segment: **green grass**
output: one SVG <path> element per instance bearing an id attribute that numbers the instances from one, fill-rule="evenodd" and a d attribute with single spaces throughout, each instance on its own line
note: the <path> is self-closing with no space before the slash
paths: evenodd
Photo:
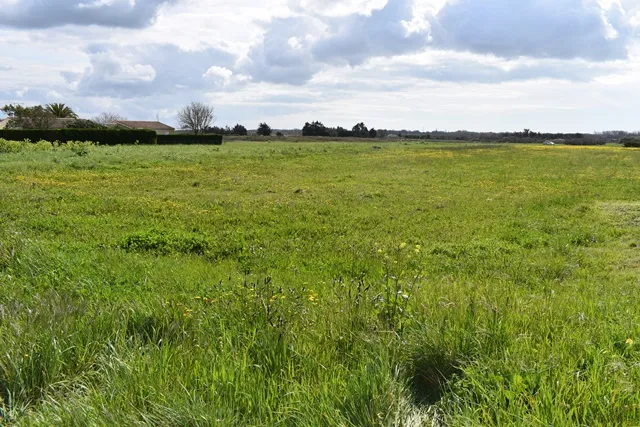
<path id="1" fill-rule="evenodd" d="M 457 425 L 640 425 L 640 229 L 640 151 L 611 147 L 587 147 L 393 143 L 375 149 L 370 143 L 229 143 L 221 147 L 128 146 L 122 147 L 23 145 L 0 141 L 0 424 L 14 425 L 317 426 L 382 426 Z"/>

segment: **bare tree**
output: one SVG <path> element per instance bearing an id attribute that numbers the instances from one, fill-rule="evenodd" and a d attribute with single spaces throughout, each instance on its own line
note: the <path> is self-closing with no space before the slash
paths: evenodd
<path id="1" fill-rule="evenodd" d="M 119 121 L 127 120 L 126 118 L 116 113 L 108 112 L 104 112 L 93 118 L 92 117 L 92 121 L 98 123 L 102 125 L 106 125 Z"/>
<path id="2" fill-rule="evenodd" d="M 186 129 L 191 131 L 195 134 L 199 134 L 204 133 L 207 128 L 211 126 L 211 124 L 215 122 L 214 111 L 214 107 L 208 105 L 200 102 L 193 102 L 179 110 L 178 115 L 178 121 L 181 129 Z"/>

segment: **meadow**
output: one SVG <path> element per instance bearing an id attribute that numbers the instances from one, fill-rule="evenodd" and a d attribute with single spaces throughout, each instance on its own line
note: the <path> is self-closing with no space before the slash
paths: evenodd
<path id="1" fill-rule="evenodd" d="M 422 426 L 628 426 L 640 424 L 640 150 L 622 148 L 487 144 L 229 142 L 220 147 L 176 146 L 111 146 L 0 143 L 0 425 L 33 426 Z"/>

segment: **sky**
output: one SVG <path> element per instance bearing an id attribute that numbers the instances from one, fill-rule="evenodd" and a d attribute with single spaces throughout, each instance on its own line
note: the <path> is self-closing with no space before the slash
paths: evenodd
<path id="1" fill-rule="evenodd" d="M 28 105 L 64 102 L 85 119 L 109 111 L 133 120 L 159 120 L 176 127 L 176 111 L 194 100 L 215 106 L 216 126 L 240 123 L 253 130 L 263 121 L 275 128 L 301 128 L 306 121 L 322 121 L 325 125 L 351 127 L 358 122 L 385 129 L 500 131 L 590 132 L 608 130 L 640 131 L 640 0 L 0 0 L 0 104 L 17 103 Z"/>

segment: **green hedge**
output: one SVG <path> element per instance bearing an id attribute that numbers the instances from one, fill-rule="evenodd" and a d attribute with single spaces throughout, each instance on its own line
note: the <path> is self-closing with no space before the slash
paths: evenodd
<path id="1" fill-rule="evenodd" d="M 640 138 L 625 138 L 621 140 L 621 143 L 626 147 L 633 147 L 640 148 Z"/>
<path id="2" fill-rule="evenodd" d="M 166 145 L 177 144 L 212 145 L 222 145 L 223 141 L 223 136 L 214 134 L 175 134 L 171 135 L 158 135 L 157 138 L 158 144 L 162 144 Z"/>
<path id="3" fill-rule="evenodd" d="M 33 142 L 37 142 L 41 140 L 65 142 L 74 141 L 89 141 L 103 145 L 157 144 L 157 136 L 155 132 L 150 130 L 105 129 L 61 129 L 47 130 L 25 129 L 0 129 L 0 137 L 8 140 L 21 141 L 28 139 Z"/>

